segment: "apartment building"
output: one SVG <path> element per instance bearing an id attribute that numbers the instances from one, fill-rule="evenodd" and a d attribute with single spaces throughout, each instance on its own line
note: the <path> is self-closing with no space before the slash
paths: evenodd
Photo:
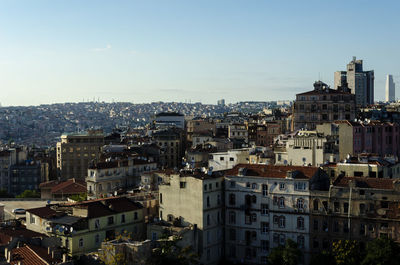
<path id="1" fill-rule="evenodd" d="M 315 131 L 300 130 L 289 137 L 282 139 L 280 145 L 275 150 L 275 164 L 277 165 L 316 166 L 320 166 L 328 162 L 335 162 L 339 161 L 339 152 L 335 137 L 331 136 L 325 136 L 322 134 Z"/>
<path id="2" fill-rule="evenodd" d="M 12 186 L 11 183 L 10 179 L 11 173 L 11 167 L 16 165 L 25 161 L 27 157 L 27 153 L 26 149 L 18 147 L 16 148 L 10 148 L 3 150 L 0 151 L 0 189 L 5 190 L 10 193 L 12 188 L 17 188 L 16 184 Z"/>
<path id="3" fill-rule="evenodd" d="M 97 250 L 105 239 L 113 239 L 117 234 L 130 233 L 133 240 L 143 240 L 145 235 L 143 207 L 138 203 L 132 201 L 126 197 L 115 197 L 105 199 L 90 201 L 86 201 L 81 203 L 71 204 L 49 205 L 44 207 L 29 209 L 26 212 L 26 225 L 27 229 L 37 232 L 60 238 L 62 246 L 68 250 L 68 254 L 73 256 L 76 255 L 86 254 Z"/>
<path id="4" fill-rule="evenodd" d="M 293 105 L 293 110 L 292 131 L 302 129 L 311 130 L 315 130 L 317 125 L 326 122 L 332 122 L 336 120 L 354 120 L 356 116 L 356 110 L 355 95 L 350 93 L 347 88 L 340 88 L 336 90 L 332 89 L 326 84 L 320 81 L 314 82 L 314 90 L 298 94 L 296 94 L 296 99 Z"/>
<path id="5" fill-rule="evenodd" d="M 213 171 L 219 171 L 233 168 L 236 165 L 240 163 L 248 163 L 249 161 L 249 155 L 252 149 L 250 148 L 243 148 L 241 149 L 235 149 L 224 152 L 211 153 L 209 156 L 208 166 L 210 169 L 211 167 Z"/>
<path id="6" fill-rule="evenodd" d="M 198 254 L 200 258 L 200 262 L 204 264 L 219 264 L 223 255 L 223 176 L 217 173 L 193 171 L 180 171 L 182 172 L 170 174 L 170 182 L 159 186 L 159 200 L 160 204 L 159 213 L 160 220 L 171 222 L 180 223 L 184 226 L 193 225 L 198 232 L 198 241 L 193 249 L 198 249 Z"/>
<path id="7" fill-rule="evenodd" d="M 315 186 L 311 192 L 310 203 L 310 248 L 313 253 L 319 253 L 323 250 L 329 251 L 334 241 L 347 239 L 360 241 L 361 244 L 365 246 L 366 242 L 372 239 L 383 237 L 390 238 L 397 242 L 400 242 L 400 220 L 398 216 L 400 189 L 400 184 L 398 180 L 386 179 L 380 179 L 364 177 L 352 177 L 338 176 L 331 185 Z"/>
<path id="8" fill-rule="evenodd" d="M 87 176 L 86 178 L 88 198 L 95 199 L 113 195 L 116 190 L 139 187 L 141 174 L 152 171 L 157 170 L 157 163 L 139 159 L 125 159 L 123 160 L 118 160 L 95 163 L 89 167 Z"/>
<path id="9" fill-rule="evenodd" d="M 243 140 L 247 145 L 248 141 L 248 131 L 246 125 L 244 124 L 234 123 L 236 124 L 230 124 L 228 127 L 228 138 L 232 139 Z"/>
<path id="10" fill-rule="evenodd" d="M 271 249 L 284 244 L 289 238 L 295 241 L 304 254 L 303 264 L 308 264 L 310 256 L 309 241 L 309 204 L 310 188 L 309 183 L 310 179 L 326 175 L 326 173 L 318 168 L 314 167 L 274 166 L 240 164 L 227 171 L 225 178 L 225 239 L 226 259 L 232 262 L 240 262 L 248 264 L 266 264 Z"/>
<path id="11" fill-rule="evenodd" d="M 277 122 L 268 122 L 264 124 L 257 126 L 256 139 L 256 145 L 259 146 L 270 146 L 274 144 L 274 138 L 283 132 L 282 131 L 281 124 Z"/>
<path id="12" fill-rule="evenodd" d="M 59 177 L 64 180 L 72 178 L 79 178 L 84 179 L 86 176 L 89 163 L 95 160 L 99 160 L 102 146 L 104 145 L 104 133 L 100 130 L 90 130 L 85 133 L 80 133 L 62 134 L 60 142 L 57 142 L 57 168 L 59 172 Z"/>
<path id="13" fill-rule="evenodd" d="M 163 130 L 155 131 L 152 136 L 152 137 L 156 143 L 160 148 L 161 153 L 160 156 L 160 166 L 167 168 L 180 168 L 182 165 L 182 160 L 184 147 L 183 134 L 183 130 L 175 128 L 170 128 Z"/>
<path id="14" fill-rule="evenodd" d="M 373 121 L 368 120 L 366 121 L 349 121 L 338 121 L 317 125 L 317 131 L 326 135 L 332 135 L 338 137 L 339 147 L 339 157 L 341 161 L 349 155 L 355 155 L 363 153 L 372 153 L 377 154 L 382 157 L 394 155 L 400 157 L 400 150 L 398 146 L 400 142 L 400 125 L 396 123 Z"/>

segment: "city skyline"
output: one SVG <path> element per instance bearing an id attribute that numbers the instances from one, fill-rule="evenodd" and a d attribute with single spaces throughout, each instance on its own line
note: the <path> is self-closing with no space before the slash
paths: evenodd
<path id="1" fill-rule="evenodd" d="M 365 69 L 375 70 L 375 100 L 385 100 L 385 75 L 392 74 L 395 83 L 400 81 L 400 55 L 397 51 L 400 36 L 393 34 L 400 24 L 396 17 L 400 4 L 394 1 L 360 4 L 360 1 L 325 3 L 314 1 L 303 3 L 288 1 L 285 5 L 260 1 L 231 3 L 227 1 L 192 3 L 183 1 L 155 2 L 121 1 L 117 2 L 93 1 L 79 1 L 0 2 L 0 72 L 0 103 L 4 106 L 20 106 L 72 102 L 80 102 L 84 99 L 97 99 L 108 102 L 117 101 L 137 103 L 158 102 L 201 102 L 205 104 L 215 104 L 218 99 L 225 99 L 227 103 L 246 101 L 294 100 L 296 93 L 312 89 L 313 82 L 320 79 L 333 88 L 334 72 L 344 68 L 354 55 L 363 60 Z M 356 27 L 348 25 L 357 18 L 363 22 Z"/>

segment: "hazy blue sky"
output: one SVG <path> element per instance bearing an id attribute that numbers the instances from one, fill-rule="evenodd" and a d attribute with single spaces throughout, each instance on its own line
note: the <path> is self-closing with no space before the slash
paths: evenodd
<path id="1" fill-rule="evenodd" d="M 0 0 L 0 104 L 5 105 L 35 105 L 44 103 L 73 102 L 97 98 L 103 101 L 128 101 L 136 103 L 156 101 L 200 101 L 204 103 L 214 103 L 222 97 L 228 101 L 293 99 L 296 93 L 312 89 L 313 82 L 319 78 L 333 86 L 333 71 L 344 69 L 353 56 L 364 60 L 364 70 L 375 70 L 375 93 L 377 99 L 383 99 L 385 75 L 391 72 L 400 88 L 400 1 L 266 1 L 247 0 L 243 1 L 197 1 L 193 0 L 177 1 L 102 1 L 98 0 L 56 1 L 27 0 L 23 1 Z"/>

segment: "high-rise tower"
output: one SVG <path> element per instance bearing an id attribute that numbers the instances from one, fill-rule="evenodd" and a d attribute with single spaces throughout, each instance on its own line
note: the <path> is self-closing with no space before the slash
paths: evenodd
<path id="1" fill-rule="evenodd" d="M 385 100 L 386 102 L 390 102 L 395 100 L 395 84 L 393 80 L 393 76 L 391 75 L 387 75 L 386 79 L 385 94 Z"/>
<path id="2" fill-rule="evenodd" d="M 347 71 L 339 71 L 335 72 L 334 77 L 334 88 L 342 87 L 346 85 L 350 88 L 352 94 L 356 94 L 356 104 L 360 106 L 364 106 L 368 104 L 374 104 L 374 71 L 363 71 L 363 60 L 356 60 L 356 57 L 353 57 L 353 59 L 347 66 Z"/>

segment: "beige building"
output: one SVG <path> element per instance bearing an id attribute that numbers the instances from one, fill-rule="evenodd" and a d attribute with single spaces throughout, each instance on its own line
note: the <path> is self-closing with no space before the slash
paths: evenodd
<path id="1" fill-rule="evenodd" d="M 101 149 L 104 144 L 104 135 L 102 131 L 96 130 L 90 130 L 86 133 L 80 134 L 63 134 L 61 137 L 61 141 L 57 143 L 57 166 L 61 179 L 78 178 L 86 178 L 89 162 L 100 159 Z"/>
<path id="2" fill-rule="evenodd" d="M 184 226 L 194 225 L 198 232 L 198 242 L 194 249 L 198 249 L 198 253 L 200 258 L 200 262 L 204 264 L 218 264 L 221 260 L 223 253 L 223 212 L 222 203 L 223 177 L 218 174 L 209 174 L 200 172 L 184 171 L 170 175 L 170 182 L 159 186 L 159 199 L 160 205 L 159 216 L 161 220 L 178 223 L 180 223 Z"/>
<path id="3" fill-rule="evenodd" d="M 145 238 L 144 215 L 142 205 L 132 201 L 125 197 L 116 197 L 107 199 L 92 201 L 87 201 L 75 204 L 55 205 L 31 209 L 26 210 L 26 226 L 29 230 L 60 238 L 61 245 L 68 250 L 69 255 L 77 255 L 86 254 L 97 250 L 105 239 L 112 239 L 117 235 L 123 233 L 130 233 L 133 240 L 141 240 Z"/>

